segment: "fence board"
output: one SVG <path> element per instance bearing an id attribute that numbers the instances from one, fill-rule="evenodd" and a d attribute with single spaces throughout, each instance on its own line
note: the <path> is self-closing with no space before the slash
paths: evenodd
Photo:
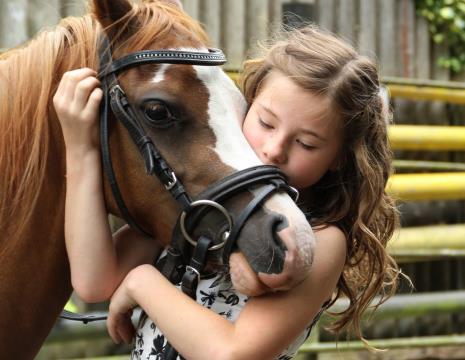
<path id="1" fill-rule="evenodd" d="M 380 43 L 379 54 L 380 67 L 384 76 L 396 76 L 401 75 L 398 73 L 397 58 L 397 49 L 398 45 L 397 38 L 398 31 L 396 21 L 397 12 L 396 11 L 396 0 L 384 0 L 379 2 L 379 18 L 383 20 L 380 21 L 379 34 L 379 45 Z"/>
<path id="2" fill-rule="evenodd" d="M 355 46 L 356 44 L 356 27 L 357 19 L 356 8 L 356 4 L 355 0 L 340 0 L 339 5 L 337 12 L 338 27 L 337 28 L 340 35 L 350 43 Z"/>
<path id="3" fill-rule="evenodd" d="M 247 19 L 246 23 L 247 29 L 246 34 L 248 42 L 247 46 L 251 47 L 255 46 L 258 40 L 265 39 L 267 38 L 269 29 L 268 25 L 269 15 L 269 2 L 261 0 L 247 0 Z"/>
<path id="4" fill-rule="evenodd" d="M 431 63 L 430 54 L 431 52 L 430 39 L 427 20 L 423 18 L 416 18 L 416 55 L 414 59 L 415 63 L 416 72 L 415 76 L 418 78 L 426 79 L 431 77 Z"/>
<path id="5" fill-rule="evenodd" d="M 415 10 L 414 3 L 409 0 L 402 0 L 398 7 L 399 30 L 400 40 L 400 48 L 398 61 L 401 65 L 403 77 L 414 77 L 414 72 L 413 61 L 415 54 L 414 39 L 415 29 Z"/>
<path id="6" fill-rule="evenodd" d="M 232 69 L 236 69 L 240 68 L 241 64 L 245 57 L 246 47 L 246 28 L 245 19 L 246 5 L 245 0 L 236 0 L 234 1 L 224 1 L 223 3 L 222 28 L 223 34 L 222 38 L 223 50 L 227 56 L 228 62 L 225 66 L 225 68 Z"/>
<path id="7" fill-rule="evenodd" d="M 28 28 L 29 34 L 34 34 L 44 27 L 48 27 L 56 25 L 59 21 L 61 17 L 61 10 L 62 0 L 48 0 L 46 3 L 42 0 L 28 0 Z"/>
<path id="8" fill-rule="evenodd" d="M 319 0 L 317 4 L 318 12 L 318 23 L 324 28 L 330 31 L 335 31 L 335 20 L 336 8 L 335 0 Z"/>
<path id="9" fill-rule="evenodd" d="M 0 3 L 0 15 L 2 15 L 0 19 L 0 48 L 8 48 L 16 46 L 27 40 L 29 36 L 28 31 L 27 19 L 28 9 L 28 0 L 2 0 Z"/>
<path id="10" fill-rule="evenodd" d="M 199 9 L 199 0 L 182 0 L 183 8 L 189 15 L 196 19 L 199 19 L 200 12 Z"/>
<path id="11" fill-rule="evenodd" d="M 269 11 L 269 15 L 270 23 L 272 24 L 274 28 L 278 28 L 280 25 L 282 20 L 283 10 L 282 12 L 282 7 L 286 0 L 271 0 L 270 2 Z"/>
<path id="12" fill-rule="evenodd" d="M 62 0 L 63 5 L 62 6 L 62 12 L 63 16 L 80 16 L 86 13 L 86 5 L 85 1 L 81 0 Z"/>
<path id="13" fill-rule="evenodd" d="M 360 30 L 358 36 L 358 47 L 361 53 L 370 57 L 373 58 L 376 56 L 377 47 L 376 36 L 377 32 L 375 30 L 377 27 L 376 6 L 376 2 L 372 0 L 360 0 L 359 11 L 360 26 Z"/>
<path id="14" fill-rule="evenodd" d="M 199 19 L 205 26 L 205 28 L 210 37 L 211 43 L 214 47 L 221 47 L 221 29 L 220 25 L 221 13 L 221 3 L 217 0 L 203 0 L 200 4 L 200 8 Z"/>

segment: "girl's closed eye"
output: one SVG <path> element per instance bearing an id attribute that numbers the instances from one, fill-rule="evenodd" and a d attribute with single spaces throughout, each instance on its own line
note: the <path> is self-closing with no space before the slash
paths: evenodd
<path id="1" fill-rule="evenodd" d="M 267 129 L 273 129 L 274 127 L 270 124 L 264 121 L 263 119 L 259 118 L 258 117 L 259 124 L 263 127 Z"/>
<path id="2" fill-rule="evenodd" d="M 303 140 L 296 140 L 303 149 L 307 150 L 311 150 L 316 148 L 316 146 L 310 144 L 302 141 Z"/>

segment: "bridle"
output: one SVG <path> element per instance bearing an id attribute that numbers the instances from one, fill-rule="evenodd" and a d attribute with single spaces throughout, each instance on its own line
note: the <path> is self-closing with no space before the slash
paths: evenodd
<path id="1" fill-rule="evenodd" d="M 284 191 L 296 199 L 299 193 L 287 183 L 287 178 L 278 167 L 263 165 L 245 169 L 232 174 L 211 185 L 194 200 L 189 195 L 174 171 L 165 160 L 148 135 L 131 105 L 117 79 L 117 74 L 129 68 L 146 64 L 178 64 L 208 66 L 218 66 L 226 63 L 226 58 L 220 49 L 208 49 L 208 53 L 204 52 L 169 50 L 146 50 L 133 53 L 116 60 L 112 58 L 110 45 L 106 36 L 102 34 L 99 49 L 100 69 L 99 74 L 104 94 L 100 115 L 100 135 L 103 169 L 111 188 L 116 203 L 122 216 L 129 226 L 146 235 L 151 235 L 139 225 L 128 210 L 118 185 L 112 163 L 109 142 L 109 133 L 108 120 L 110 107 L 116 118 L 123 124 L 141 154 L 148 175 L 155 175 L 165 188 L 179 204 L 182 211 L 175 227 L 171 244 L 163 261 L 157 263 L 157 267 L 173 284 L 182 281 L 182 290 L 195 300 L 197 285 L 207 260 L 208 252 L 223 249 L 222 258 L 224 264 L 228 264 L 230 254 L 245 223 L 259 206 L 271 195 L 277 192 Z M 206 212 L 212 210 L 219 211 L 224 217 L 227 228 L 223 233 L 220 242 L 215 244 L 208 236 L 201 235 L 197 239 L 193 239 L 190 232 L 191 228 Z M 258 187 L 256 194 L 235 219 L 222 204 L 237 194 Z M 188 254 L 184 251 L 186 242 L 192 245 L 192 251 Z"/>

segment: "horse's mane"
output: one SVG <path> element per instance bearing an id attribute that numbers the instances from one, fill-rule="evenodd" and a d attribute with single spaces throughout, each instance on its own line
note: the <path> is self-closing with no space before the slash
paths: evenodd
<path id="1" fill-rule="evenodd" d="M 23 46 L 10 50 L 0 55 L 0 232 L 0 238 L 4 240 L 10 236 L 9 242 L 19 237 L 27 226 L 38 199 L 41 187 L 46 177 L 46 169 L 50 144 L 50 122 L 53 116 L 51 100 L 63 73 L 68 70 L 83 67 L 98 68 L 96 43 L 101 27 L 90 14 L 79 18 L 65 18 L 53 29 L 44 30 Z M 120 47 L 118 51 L 130 52 L 143 49 L 152 44 L 154 40 L 174 31 L 186 34 L 205 43 L 206 36 L 200 25 L 175 7 L 154 1 L 146 1 L 138 5 L 115 25 L 123 36 L 128 24 L 134 25 L 134 21 L 137 17 L 138 30 L 133 32 Z"/>

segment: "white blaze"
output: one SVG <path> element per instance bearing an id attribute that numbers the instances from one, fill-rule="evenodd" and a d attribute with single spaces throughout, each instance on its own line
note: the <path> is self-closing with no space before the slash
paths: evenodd
<path id="1" fill-rule="evenodd" d="M 164 76 L 166 71 L 171 64 L 161 64 L 160 68 L 158 70 L 153 79 L 153 82 L 157 83 L 161 82 L 165 79 Z"/>
<path id="2" fill-rule="evenodd" d="M 238 170 L 261 164 L 261 162 L 256 155 L 250 146 L 242 133 L 241 125 L 246 111 L 246 104 L 244 99 L 240 92 L 232 80 L 220 69 L 216 67 L 202 66 L 194 66 L 198 77 L 208 89 L 209 95 L 208 109 L 209 121 L 210 126 L 216 137 L 216 142 L 214 150 L 220 158 L 222 162 L 229 166 Z"/>

